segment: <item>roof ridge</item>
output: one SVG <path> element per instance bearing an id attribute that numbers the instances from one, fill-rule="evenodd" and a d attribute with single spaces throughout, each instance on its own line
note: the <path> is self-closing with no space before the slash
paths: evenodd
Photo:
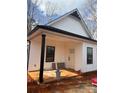
<path id="1" fill-rule="evenodd" d="M 53 22 L 60 18 L 65 16 L 66 15 L 70 14 L 76 11 L 78 11 L 78 9 L 76 8 L 72 10 L 68 12 L 67 12 L 64 14 L 55 19 L 50 21 L 51 22 L 49 22 L 44 25 L 48 25 Z"/>
<path id="2" fill-rule="evenodd" d="M 87 34 L 88 34 L 89 37 L 93 39 L 93 37 L 87 25 L 83 19 L 81 14 L 80 13 L 79 9 L 76 8 L 66 13 L 55 19 L 44 25 L 48 25 L 48 26 L 60 20 L 65 17 L 74 13 L 75 12 L 77 12 L 77 13 L 79 17 L 78 17 L 74 14 L 73 16 L 77 17 L 78 18 L 79 18 L 84 26 L 84 30 L 85 29 Z"/>

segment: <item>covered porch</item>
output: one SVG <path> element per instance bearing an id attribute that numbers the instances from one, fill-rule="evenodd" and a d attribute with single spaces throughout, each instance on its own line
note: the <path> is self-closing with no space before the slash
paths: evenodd
<path id="1" fill-rule="evenodd" d="M 57 33 L 50 32 L 46 30 L 40 29 L 36 32 L 29 36 L 28 39 L 30 42 L 29 56 L 28 63 L 28 73 L 34 80 L 38 80 L 39 77 L 40 79 L 40 74 L 42 74 L 44 79 L 45 80 L 49 81 L 57 79 L 56 78 L 56 69 L 60 69 L 61 77 L 61 78 L 66 77 L 76 76 L 77 74 L 71 71 L 65 70 L 68 69 L 73 69 L 71 70 L 76 71 L 80 70 L 79 67 L 82 61 L 82 47 L 83 41 L 79 39 L 75 38 L 71 36 L 64 35 Z M 46 73 L 48 74 L 45 74 Z"/>
<path id="2" fill-rule="evenodd" d="M 28 34 L 29 47 L 28 52 L 28 71 L 30 72 L 32 71 L 36 71 L 36 73 L 31 73 L 34 74 L 35 74 L 36 77 L 38 77 L 40 82 L 43 82 L 43 77 L 45 76 L 44 71 L 48 72 L 52 74 L 53 71 L 54 73 L 56 69 L 61 69 L 59 70 L 68 69 L 73 69 L 74 71 L 78 71 L 82 70 L 83 66 L 83 51 L 84 53 L 83 47 L 84 49 L 83 44 L 88 41 L 89 42 L 94 42 L 94 40 L 78 35 L 68 32 L 58 29 L 52 27 L 44 26 L 42 27 L 36 27 L 32 32 Z M 66 70 L 62 71 L 62 72 L 66 73 Z M 55 73 L 53 75 L 55 78 Z M 67 75 L 65 74 L 65 76 L 69 76 Z M 62 75 L 62 74 L 63 73 L 59 74 Z M 39 77 L 38 75 L 39 73 Z M 51 77 L 50 75 L 49 77 Z"/>

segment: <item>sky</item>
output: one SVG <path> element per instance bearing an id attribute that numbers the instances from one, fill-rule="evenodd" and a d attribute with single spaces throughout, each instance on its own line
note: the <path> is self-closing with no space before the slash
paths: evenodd
<path id="1" fill-rule="evenodd" d="M 83 19 L 84 19 L 85 23 L 87 24 L 89 29 L 92 30 L 95 28 L 96 28 L 97 23 L 95 22 L 93 22 L 95 21 L 91 19 L 92 15 L 89 10 L 89 7 L 86 5 L 88 5 L 87 0 L 38 0 L 38 9 L 35 10 L 36 14 L 37 14 L 35 18 L 39 20 L 38 21 L 41 25 L 44 21 L 44 23 L 47 23 L 46 20 L 49 20 L 45 17 L 43 16 L 46 15 L 46 11 L 45 8 L 48 2 L 51 2 L 51 5 L 52 7 L 55 6 L 58 8 L 54 11 L 56 15 L 55 16 L 54 15 L 52 19 L 58 18 L 57 17 L 62 15 L 76 8 L 78 9 L 81 14 Z M 33 4 L 35 1 L 36 0 L 32 0 Z M 95 1 L 97 0 L 93 0 Z M 95 3 L 94 5 L 96 5 Z"/>
<path id="2" fill-rule="evenodd" d="M 85 6 L 86 0 L 42 0 L 42 1 L 42 3 L 39 8 L 43 10 L 45 10 L 45 6 L 48 1 L 52 2 L 52 3 L 57 5 L 58 6 L 58 10 L 55 12 L 59 15 L 65 13 L 72 10 L 76 8 L 80 9 L 84 7 L 83 6 L 84 4 Z M 40 1 L 41 1 L 41 0 L 38 0 Z"/>

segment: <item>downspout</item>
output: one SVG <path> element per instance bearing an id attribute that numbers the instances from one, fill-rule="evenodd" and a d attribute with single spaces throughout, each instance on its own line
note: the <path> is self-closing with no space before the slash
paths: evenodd
<path id="1" fill-rule="evenodd" d="M 30 49 L 31 41 L 29 40 L 27 40 L 27 70 L 28 72 L 29 61 L 30 53 Z"/>

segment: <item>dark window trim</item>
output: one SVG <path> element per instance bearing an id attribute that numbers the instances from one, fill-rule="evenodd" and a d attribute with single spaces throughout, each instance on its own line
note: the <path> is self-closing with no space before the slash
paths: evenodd
<path id="1" fill-rule="evenodd" d="M 93 64 L 93 48 L 91 47 L 87 47 L 87 63 L 88 65 Z M 92 58 L 91 62 L 88 62 L 88 48 L 92 49 Z"/>
<path id="2" fill-rule="evenodd" d="M 48 46 L 50 45 L 46 46 L 46 62 L 54 62 L 55 58 L 55 46 Z M 53 59 L 52 61 L 48 61 L 47 58 L 47 53 L 48 49 L 47 51 L 48 47 L 50 47 L 54 48 Z"/>

